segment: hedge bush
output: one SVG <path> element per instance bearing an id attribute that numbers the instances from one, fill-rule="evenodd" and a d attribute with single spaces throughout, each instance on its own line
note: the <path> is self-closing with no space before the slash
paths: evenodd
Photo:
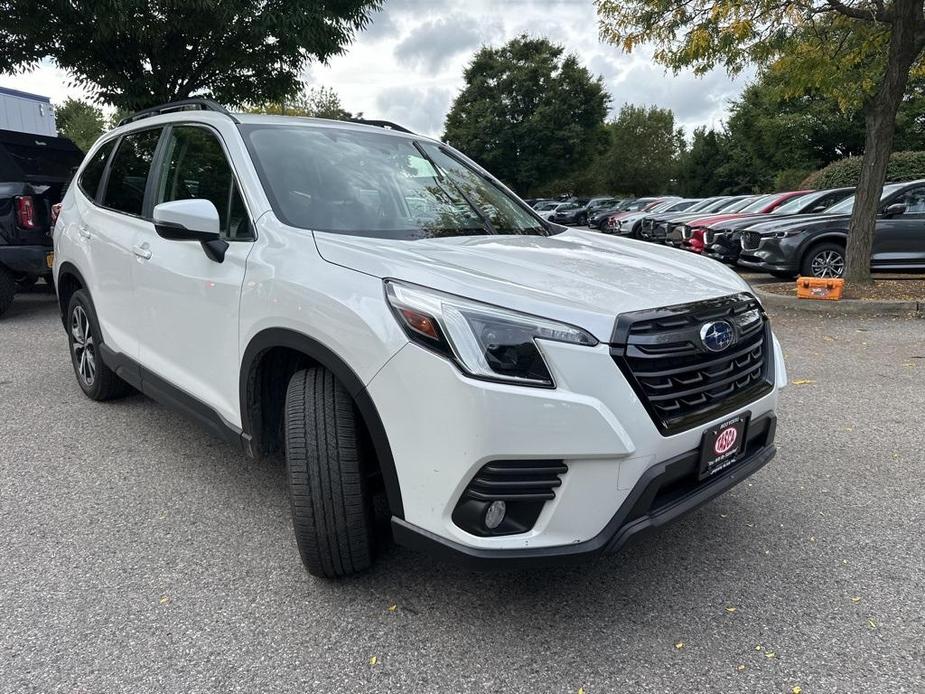
<path id="1" fill-rule="evenodd" d="M 843 159 L 832 163 L 807 177 L 802 183 L 801 188 L 823 189 L 857 185 L 860 175 L 863 161 L 863 157 L 857 156 Z M 892 154 L 888 167 L 886 180 L 890 182 L 898 182 L 915 180 L 925 178 L 925 152 L 905 151 Z"/>

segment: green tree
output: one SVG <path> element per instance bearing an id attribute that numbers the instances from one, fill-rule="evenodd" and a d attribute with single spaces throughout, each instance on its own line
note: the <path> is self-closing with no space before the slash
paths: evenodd
<path id="1" fill-rule="evenodd" d="M 101 109 L 81 100 L 68 98 L 59 106 L 55 106 L 55 118 L 58 131 L 61 136 L 69 138 L 84 152 L 88 151 L 93 144 L 104 131 L 104 117 Z"/>
<path id="2" fill-rule="evenodd" d="M 380 7 L 381 0 L 308 0 L 300 3 L 287 0 L 201 0 L 193 3 L 165 0 L 0 0 L 0 72 L 15 71 L 48 57 L 69 73 L 75 83 L 85 87 L 95 99 L 130 111 L 196 95 L 208 95 L 224 104 L 260 103 L 281 100 L 300 90 L 300 73 L 311 59 L 324 60 L 343 51 L 354 35 L 368 23 L 371 12 Z"/>
<path id="3" fill-rule="evenodd" d="M 785 77 L 794 95 L 812 87 L 838 99 L 842 107 L 861 106 L 865 121 L 865 162 L 852 215 L 848 242 L 846 279 L 862 285 L 871 281 L 869 264 L 878 207 L 894 137 L 897 114 L 912 71 L 920 69 L 925 40 L 925 17 L 922 0 L 596 0 L 603 39 L 629 50 L 644 42 L 655 43 L 654 59 L 675 70 L 690 66 L 701 73 L 721 64 L 734 74 L 747 64 L 770 65 Z"/>
<path id="4" fill-rule="evenodd" d="M 333 88 L 321 86 L 316 88 L 309 88 L 294 97 L 285 100 L 253 105 L 245 105 L 245 110 L 252 113 L 323 118 L 339 120 L 350 120 L 354 115 L 344 109 L 339 96 Z"/>
<path id="5" fill-rule="evenodd" d="M 630 191 L 637 195 L 662 194 L 670 189 L 677 175 L 678 160 L 684 146 L 683 130 L 675 127 L 674 113 L 669 109 L 628 105 L 622 107 L 616 119 L 607 124 L 606 128 L 610 139 L 608 147 L 595 164 L 600 169 L 600 178 L 605 190 Z"/>
<path id="6" fill-rule="evenodd" d="M 465 87 L 456 98 L 446 119 L 444 139 L 478 161 L 521 194 L 540 189 L 551 182 L 563 179 L 585 167 L 602 139 L 602 126 L 609 100 L 600 78 L 593 77 L 574 55 L 565 55 L 562 47 L 540 38 L 530 38 L 525 35 L 514 39 L 500 48 L 482 47 L 465 70 Z"/>

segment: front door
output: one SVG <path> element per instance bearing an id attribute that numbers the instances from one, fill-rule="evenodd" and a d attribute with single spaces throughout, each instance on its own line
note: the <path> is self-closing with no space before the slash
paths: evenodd
<path id="1" fill-rule="evenodd" d="M 908 189 L 891 200 L 888 205 L 902 204 L 906 208 L 904 212 L 890 217 L 882 217 L 877 220 L 877 228 L 872 257 L 872 267 L 884 269 L 908 269 L 925 268 L 925 184 Z"/>
<path id="2" fill-rule="evenodd" d="M 222 263 L 208 258 L 199 242 L 166 240 L 157 235 L 153 228 L 138 240 L 147 257 L 135 265 L 134 282 L 138 303 L 141 308 L 141 328 L 140 361 L 146 369 L 210 407 L 228 423 L 240 426 L 238 375 L 240 358 L 238 344 L 239 304 L 247 257 L 253 245 L 253 228 L 219 135 L 209 127 L 198 125 L 173 125 L 168 128 L 160 160 L 155 167 L 152 205 L 181 199 L 204 199 L 213 202 L 219 214 L 223 238 L 230 243 Z"/>

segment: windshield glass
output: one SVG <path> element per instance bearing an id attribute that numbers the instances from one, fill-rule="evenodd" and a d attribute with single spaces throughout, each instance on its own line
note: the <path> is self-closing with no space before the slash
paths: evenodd
<path id="1" fill-rule="evenodd" d="M 545 202 L 535 205 L 534 209 L 538 211 L 548 211 L 553 209 L 558 206 L 558 203 L 552 202 Z"/>
<path id="2" fill-rule="evenodd" d="M 773 194 L 762 196 L 752 202 L 741 210 L 744 213 L 753 213 L 760 212 L 765 207 L 773 202 L 778 196 Z"/>
<path id="3" fill-rule="evenodd" d="M 727 206 L 723 207 L 721 211 L 724 213 L 733 213 L 742 211 L 746 207 L 753 203 L 756 199 L 753 195 L 747 197 L 738 199 L 730 202 Z"/>
<path id="4" fill-rule="evenodd" d="M 525 208 L 486 177 L 439 145 L 376 132 L 298 125 L 246 125 L 241 127 L 276 216 L 289 225 L 308 229 L 393 239 L 411 239 L 492 234 L 549 234 Z"/>
<path id="5" fill-rule="evenodd" d="M 782 215 L 799 213 L 802 210 L 823 196 L 832 193 L 828 190 L 824 190 L 797 196 L 789 200 L 775 209 L 771 214 L 778 214 Z"/>
<path id="6" fill-rule="evenodd" d="M 826 214 L 851 214 L 855 199 L 853 195 L 840 202 L 830 207 L 823 212 Z M 906 184 L 901 183 L 897 184 L 884 185 L 880 200 L 881 200 L 904 187 Z"/>

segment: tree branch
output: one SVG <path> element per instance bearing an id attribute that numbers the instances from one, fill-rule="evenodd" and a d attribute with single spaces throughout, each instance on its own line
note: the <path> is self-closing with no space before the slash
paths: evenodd
<path id="1" fill-rule="evenodd" d="M 875 21 L 888 24 L 892 22 L 892 10 L 886 10 L 881 2 L 876 2 L 877 9 L 862 9 L 845 4 L 842 0 L 826 0 L 829 6 L 835 11 L 850 18 L 867 21 Z"/>

